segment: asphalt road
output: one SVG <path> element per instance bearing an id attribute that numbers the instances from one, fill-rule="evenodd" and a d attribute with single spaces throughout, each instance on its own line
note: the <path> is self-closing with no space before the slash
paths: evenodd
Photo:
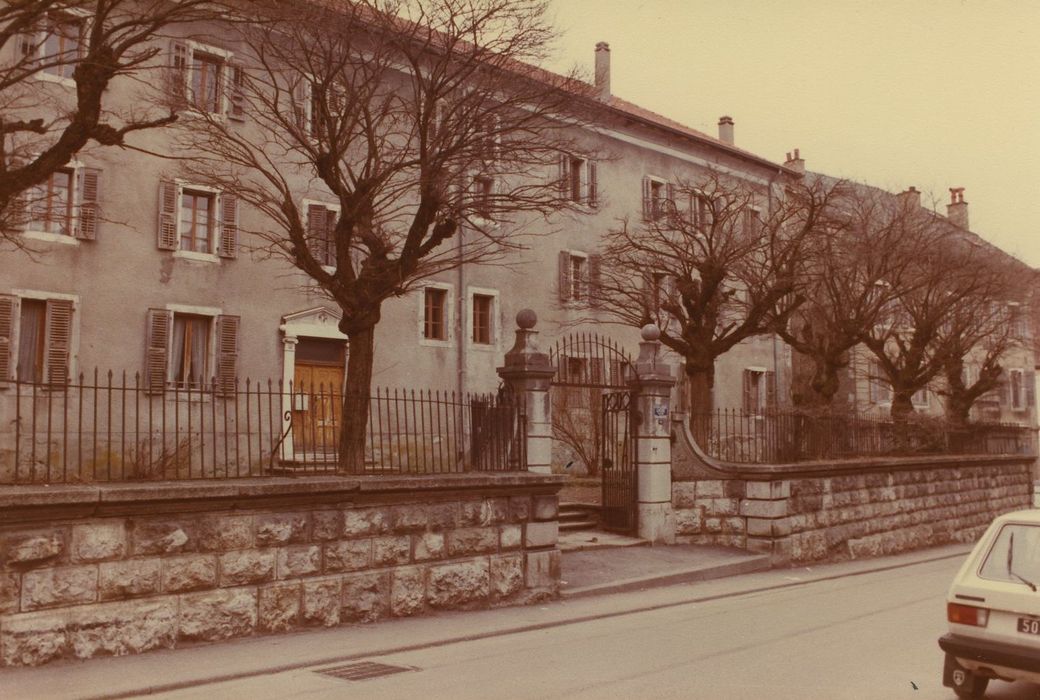
<path id="1" fill-rule="evenodd" d="M 366 680 L 343 680 L 319 673 L 323 666 L 205 685 L 154 696 L 168 699 L 347 698 L 448 698 L 455 700 L 470 698 L 861 698 L 931 700 L 956 698 L 941 682 L 942 655 L 935 641 L 945 630 L 944 594 L 960 562 L 959 557 L 759 593 L 728 595 L 711 601 L 673 604 L 661 608 L 364 659 L 409 670 Z M 1007 700 L 1040 699 L 1040 688 L 1026 684 L 993 681 L 986 697 Z M 795 583 L 799 570 L 791 570 L 783 578 Z M 652 604 L 656 592 L 648 591 L 643 601 Z"/>

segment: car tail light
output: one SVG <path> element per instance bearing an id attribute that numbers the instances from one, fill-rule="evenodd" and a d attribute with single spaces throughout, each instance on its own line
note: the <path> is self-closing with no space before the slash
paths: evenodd
<path id="1" fill-rule="evenodd" d="M 985 627 L 988 622 L 989 609 L 971 606 L 951 602 L 947 604 L 947 617 L 949 622 L 980 627 Z"/>

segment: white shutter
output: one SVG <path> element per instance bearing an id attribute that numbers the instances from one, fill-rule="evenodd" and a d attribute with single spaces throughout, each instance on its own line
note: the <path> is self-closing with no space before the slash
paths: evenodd
<path id="1" fill-rule="evenodd" d="M 238 248 L 239 214 L 238 200 L 235 196 L 225 193 L 220 196 L 220 202 L 221 214 L 218 253 L 220 257 L 232 259 L 237 257 Z"/>
<path id="2" fill-rule="evenodd" d="M 597 207 L 599 203 L 598 192 L 598 186 L 597 165 L 595 161 L 589 160 L 587 163 L 587 195 L 586 199 L 588 206 L 593 208 Z"/>
<path id="3" fill-rule="evenodd" d="M 644 220 L 649 221 L 653 220 L 652 180 L 648 177 L 644 176 L 642 183 L 642 211 Z"/>
<path id="4" fill-rule="evenodd" d="M 81 168 L 76 171 L 77 179 L 77 196 L 79 204 L 77 221 L 74 233 L 75 237 L 82 240 L 95 240 L 99 230 L 100 178 L 100 170 L 95 168 Z"/>
<path id="5" fill-rule="evenodd" d="M 19 298 L 12 295 L 0 295 L 0 381 L 6 381 L 11 380 L 12 354 L 15 347 L 14 340 L 14 334 L 15 322 L 18 316 L 19 306 Z"/>
<path id="6" fill-rule="evenodd" d="M 245 96 L 244 92 L 245 82 L 245 77 L 244 68 L 238 64 L 232 63 L 227 66 L 227 81 L 228 99 L 227 106 L 228 110 L 227 114 L 229 119 L 240 122 L 245 120 Z"/>
<path id="7" fill-rule="evenodd" d="M 561 251 L 558 256 L 558 263 L 559 267 L 558 274 L 559 295 L 560 301 L 566 301 L 570 300 L 572 287 L 571 272 L 571 257 L 569 251 Z"/>
<path id="8" fill-rule="evenodd" d="M 175 182 L 161 180 L 159 189 L 158 206 L 157 245 L 160 250 L 176 250 L 178 246 L 177 217 L 179 190 Z"/>

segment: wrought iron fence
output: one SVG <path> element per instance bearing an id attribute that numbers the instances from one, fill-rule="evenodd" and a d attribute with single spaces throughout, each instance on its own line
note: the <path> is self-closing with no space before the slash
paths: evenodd
<path id="1" fill-rule="evenodd" d="M 526 466 L 526 418 L 522 402 L 509 393 L 463 394 L 448 391 L 376 389 L 368 399 L 369 416 L 364 433 L 363 457 L 347 467 L 340 467 L 340 433 L 345 415 L 341 387 L 245 380 L 231 388 L 213 383 L 196 387 L 169 386 L 159 393 L 142 376 L 96 372 L 61 385 L 0 381 L 0 484 L 216 479 L 344 472 L 359 474 L 415 474 L 521 470 Z"/>
<path id="2" fill-rule="evenodd" d="M 712 457 L 735 463 L 787 463 L 834 459 L 845 459 L 881 456 L 944 454 L 983 455 L 1036 455 L 1036 432 L 1033 428 L 999 423 L 981 423 L 954 425 L 938 419 L 913 417 L 903 424 L 884 417 L 859 415 L 820 415 L 773 411 L 757 415 L 730 409 L 721 409 L 710 413 L 694 413 L 690 419 L 691 431 L 700 446 Z"/>

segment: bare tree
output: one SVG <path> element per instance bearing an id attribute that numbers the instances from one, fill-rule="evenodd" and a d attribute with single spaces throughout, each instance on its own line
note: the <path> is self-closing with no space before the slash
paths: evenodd
<path id="1" fill-rule="evenodd" d="M 494 262 L 521 247 L 532 222 L 568 206 L 555 172 L 562 151 L 581 152 L 568 136 L 583 123 L 579 111 L 589 94 L 588 84 L 532 67 L 544 59 L 554 35 L 543 0 L 436 0 L 432 2 L 360 0 L 346 4 L 263 2 L 264 23 L 241 29 L 236 39 L 245 69 L 236 77 L 233 96 L 245 123 L 205 114 L 183 129 L 184 147 L 198 156 L 186 169 L 195 182 L 212 185 L 251 205 L 263 215 L 261 224 L 246 231 L 261 252 L 284 259 L 309 276 L 342 311 L 340 330 L 350 338 L 340 437 L 340 464 L 347 471 L 361 468 L 374 356 L 374 335 L 385 300 L 409 293 L 423 280 L 463 265 Z M 302 196 L 331 203 L 329 207 L 302 207 Z"/>
<path id="2" fill-rule="evenodd" d="M 154 82 L 155 70 L 153 59 L 163 49 L 154 40 L 170 27 L 218 15 L 216 3 L 206 0 L 13 0 L 0 5 L 0 51 L 6 57 L 0 64 L 0 244 L 26 249 L 17 230 L 26 223 L 31 188 L 45 182 L 88 144 L 123 147 L 130 133 L 167 126 L 176 119 L 176 113 L 140 99 L 125 108 L 115 106 L 107 91 L 116 78 L 131 78 L 145 86 Z"/>
<path id="3" fill-rule="evenodd" d="M 637 327 L 653 321 L 662 329 L 661 341 L 683 358 L 689 382 L 691 411 L 695 415 L 711 411 L 715 360 L 742 340 L 767 333 L 787 319 L 805 300 L 800 286 L 809 252 L 828 228 L 825 218 L 830 203 L 837 195 L 838 185 L 818 182 L 792 184 L 778 197 L 776 192 L 760 192 L 714 173 L 701 182 L 683 182 L 671 187 L 671 193 L 656 199 L 653 192 L 642 222 L 626 222 L 608 234 L 596 283 L 592 285 L 591 303 L 618 322 Z"/>

